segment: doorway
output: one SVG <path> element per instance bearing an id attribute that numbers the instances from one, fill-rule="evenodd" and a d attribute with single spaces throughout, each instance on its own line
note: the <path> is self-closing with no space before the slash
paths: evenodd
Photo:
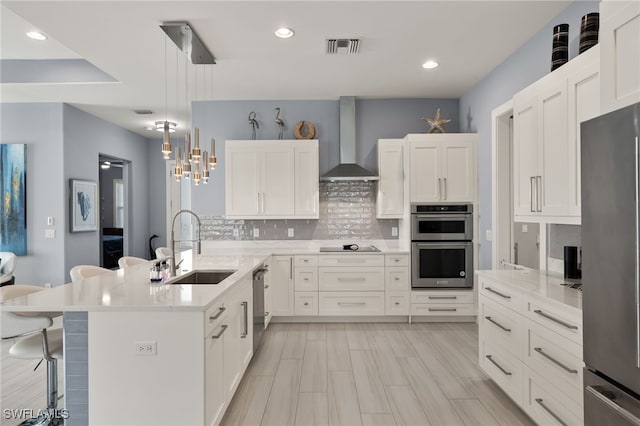
<path id="1" fill-rule="evenodd" d="M 129 254 L 128 240 L 129 208 L 128 198 L 129 194 L 128 181 L 130 161 L 100 154 L 98 163 L 99 171 L 100 211 L 100 266 L 110 269 L 118 269 L 118 259 Z"/>

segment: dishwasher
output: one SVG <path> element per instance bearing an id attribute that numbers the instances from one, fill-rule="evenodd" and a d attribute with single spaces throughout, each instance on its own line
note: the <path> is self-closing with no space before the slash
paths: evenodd
<path id="1" fill-rule="evenodd" d="M 253 271 L 253 353 L 255 354 L 262 340 L 265 330 L 264 292 L 264 275 L 268 272 L 268 268 L 264 265 L 261 265 Z"/>

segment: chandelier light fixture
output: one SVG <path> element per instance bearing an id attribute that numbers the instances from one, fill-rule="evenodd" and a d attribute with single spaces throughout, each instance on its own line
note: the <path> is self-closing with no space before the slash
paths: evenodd
<path id="1" fill-rule="evenodd" d="M 206 151 L 202 151 L 200 147 L 200 129 L 196 127 L 193 130 L 193 150 L 191 146 L 191 134 L 189 130 L 185 131 L 184 157 L 182 157 L 180 147 L 176 147 L 176 163 L 174 174 L 177 181 L 181 181 L 182 178 L 193 181 L 194 185 L 198 186 L 200 182 L 207 184 L 210 178 L 210 170 L 214 170 L 217 161 L 215 154 L 215 139 L 211 137 L 211 155 Z M 185 55 L 185 104 L 188 105 L 188 76 L 186 58 L 190 59 L 191 63 L 196 66 L 195 71 L 195 90 L 196 96 L 198 91 L 197 84 L 197 65 L 212 65 L 216 63 L 214 57 L 191 27 L 188 22 L 166 22 L 159 26 Z M 165 122 L 161 122 L 164 133 L 164 141 L 162 145 L 162 151 L 164 159 L 169 159 L 172 151 L 169 133 L 175 131 L 175 123 L 170 123 L 165 118 Z M 211 71 L 211 99 L 213 99 L 213 71 Z M 166 69 L 166 44 L 165 46 L 165 71 Z M 172 131 L 170 124 L 174 124 Z"/>

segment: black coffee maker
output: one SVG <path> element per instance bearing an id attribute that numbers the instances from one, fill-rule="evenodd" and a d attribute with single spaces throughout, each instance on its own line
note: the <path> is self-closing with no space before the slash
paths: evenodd
<path id="1" fill-rule="evenodd" d="M 580 250 L 575 246 L 564 246 L 564 278 L 573 279 L 581 279 L 581 248 Z"/>

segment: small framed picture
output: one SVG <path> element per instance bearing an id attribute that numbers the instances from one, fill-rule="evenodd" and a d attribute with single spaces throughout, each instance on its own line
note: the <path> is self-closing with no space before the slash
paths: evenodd
<path id="1" fill-rule="evenodd" d="M 99 210 L 98 201 L 98 189 L 97 182 L 93 181 L 80 180 L 76 179 L 70 179 L 70 232 L 77 232 L 98 231 L 98 214 Z"/>

